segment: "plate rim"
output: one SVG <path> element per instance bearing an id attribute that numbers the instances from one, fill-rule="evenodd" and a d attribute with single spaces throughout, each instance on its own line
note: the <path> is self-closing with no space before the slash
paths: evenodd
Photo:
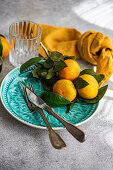
<path id="1" fill-rule="evenodd" d="M 22 123 L 31 127 L 38 128 L 39 129 L 43 129 L 47 130 L 47 127 L 35 125 L 31 123 L 29 123 L 25 121 L 20 119 L 11 113 L 7 108 L 4 103 L 2 98 L 1 91 L 3 84 L 3 83 L 8 75 L 16 69 L 20 68 L 20 66 L 18 67 L 16 67 L 9 72 L 8 73 L 8 74 L 6 74 L 7 75 L 3 78 L 0 88 L 0 95 L 1 101 L 4 107 L 10 115 L 14 117 L 14 118 Z M 98 109 L 97 109 L 99 106 L 99 101 L 96 109 L 92 115 L 85 120 L 84 120 L 81 122 L 73 125 L 77 126 L 81 125 L 87 122 L 91 119 L 94 118 L 92 117 L 96 115 L 94 114 L 96 114 Z M 65 127 L 51 127 L 55 130 L 61 130 L 65 129 Z"/>

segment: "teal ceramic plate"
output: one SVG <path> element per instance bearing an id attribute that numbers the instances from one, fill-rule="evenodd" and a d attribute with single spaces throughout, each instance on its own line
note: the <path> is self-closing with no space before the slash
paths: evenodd
<path id="1" fill-rule="evenodd" d="M 31 112 L 28 108 L 26 104 L 22 94 L 20 92 L 18 81 L 20 81 L 26 84 L 32 83 L 34 87 L 35 91 L 38 95 L 42 92 L 44 91 L 44 90 L 40 81 L 41 80 L 36 79 L 32 77 L 32 71 L 33 67 L 31 67 L 26 71 L 24 73 L 20 74 L 20 68 L 18 67 L 16 68 L 10 72 L 8 74 L 4 79 L 1 85 L 1 100 L 4 106 L 11 115 L 20 121 L 24 123 L 33 127 L 42 128 L 46 128 L 46 126 L 39 112 L 35 111 L 33 111 Z M 66 109 L 65 105 L 64 107 L 53 108 L 56 112 L 66 120 L 74 124 L 78 125 L 82 124 L 91 118 L 94 114 L 94 113 L 98 106 L 98 103 L 93 104 L 89 104 L 85 102 L 81 101 L 79 101 L 79 102 L 75 104 L 72 110 L 67 114 L 66 113 Z M 48 114 L 48 113 L 44 111 L 46 116 L 52 127 L 53 127 L 56 129 L 61 129 L 63 126 L 59 121 L 52 116 Z"/>

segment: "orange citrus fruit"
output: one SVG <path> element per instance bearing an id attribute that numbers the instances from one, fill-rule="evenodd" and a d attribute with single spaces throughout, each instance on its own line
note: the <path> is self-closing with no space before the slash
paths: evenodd
<path id="1" fill-rule="evenodd" d="M 80 78 L 81 78 L 90 84 L 85 87 L 80 89 L 78 89 L 78 91 L 79 95 L 84 98 L 89 99 L 95 98 L 96 97 L 98 93 L 99 85 L 96 79 L 92 76 L 88 74 L 83 74 L 85 75 L 81 75 Z"/>
<path id="2" fill-rule="evenodd" d="M 9 53 L 9 43 L 8 42 L 4 37 L 0 36 L 1 42 L 3 47 L 2 54 L 2 58 L 5 58 Z"/>
<path id="3" fill-rule="evenodd" d="M 62 79 L 60 80 L 59 80 L 54 84 L 53 88 L 53 92 L 58 94 L 62 96 L 68 100 L 71 101 L 75 99 L 77 94 L 77 92 L 74 85 L 70 80 Z"/>
<path id="4" fill-rule="evenodd" d="M 79 65 L 75 60 L 71 59 L 68 59 L 64 61 L 66 64 L 68 66 L 63 69 L 59 71 L 59 75 L 60 79 L 65 79 L 73 81 L 76 77 L 77 78 L 80 72 L 80 66 Z"/>

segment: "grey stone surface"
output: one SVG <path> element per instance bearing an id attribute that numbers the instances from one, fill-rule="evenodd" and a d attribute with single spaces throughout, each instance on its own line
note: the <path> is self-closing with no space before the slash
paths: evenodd
<path id="1" fill-rule="evenodd" d="M 86 123 L 80 126 L 87 134 L 87 140 L 82 144 L 77 141 L 65 130 L 57 131 L 63 138 L 67 144 L 67 148 L 63 150 L 55 150 L 50 144 L 47 131 L 33 128 L 25 125 L 19 122 L 12 117 L 8 113 L 0 102 L 0 170 L 112 170 L 113 168 L 113 106 L 112 102 L 113 96 L 113 76 L 108 82 L 109 86 L 107 93 L 101 101 L 99 107 L 95 116 L 90 120 Z M 1 33 L 8 37 L 8 30 L 11 23 L 18 20 L 25 19 L 35 21 L 33 22 L 48 24 L 59 26 L 72 27 L 76 28 L 82 32 L 84 32 L 87 30 L 98 30 L 111 37 L 113 43 L 113 31 L 99 27 L 89 23 L 79 18 L 73 10 L 77 3 L 83 3 L 83 0 L 56 0 L 58 1 L 50 0 L 19 0 L 21 1 L 13 0 L 0 0 L 0 33 Z M 14 68 L 9 62 L 8 58 L 4 60 L 3 70 L 0 76 L 0 84 L 8 72 Z M 79 61 L 82 68 L 91 66 L 82 61 Z"/>

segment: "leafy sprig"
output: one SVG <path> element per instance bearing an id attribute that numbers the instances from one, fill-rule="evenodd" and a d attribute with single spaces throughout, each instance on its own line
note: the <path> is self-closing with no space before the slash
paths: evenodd
<path id="1" fill-rule="evenodd" d="M 72 56 L 65 56 L 59 52 L 56 51 L 52 52 L 48 51 L 42 43 L 40 43 L 41 46 L 44 50 L 46 54 L 46 58 L 42 57 L 36 57 L 29 60 L 23 64 L 21 65 L 20 70 L 21 73 L 31 66 L 34 65 L 36 66 L 34 70 L 32 70 L 32 73 L 33 77 L 38 78 L 44 79 L 44 81 L 43 85 L 44 89 L 48 90 L 52 88 L 48 88 L 48 87 L 53 85 L 54 83 L 55 82 L 51 80 L 58 79 L 57 72 L 65 68 L 66 66 L 67 68 L 66 62 L 65 64 L 64 60 L 70 58 L 70 59 L 74 59 L 75 61 L 76 57 Z M 50 80 L 52 81 L 47 81 L 45 80 Z M 40 61 L 44 60 L 43 61 L 43 62 Z"/>

